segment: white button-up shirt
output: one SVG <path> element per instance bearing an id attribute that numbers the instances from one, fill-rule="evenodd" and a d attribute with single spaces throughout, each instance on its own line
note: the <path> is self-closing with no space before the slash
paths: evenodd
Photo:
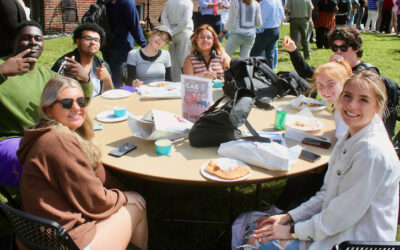
<path id="1" fill-rule="evenodd" d="M 314 197 L 297 208 L 288 212 L 295 222 L 295 234 L 302 240 L 314 240 L 309 249 L 331 249 L 333 245 L 346 240 L 387 241 L 394 241 L 396 238 L 399 197 L 400 163 L 381 119 L 376 114 L 372 122 L 350 138 L 348 132 L 341 136 L 334 149 L 331 156 L 327 173 L 325 177 L 323 187 Z"/>

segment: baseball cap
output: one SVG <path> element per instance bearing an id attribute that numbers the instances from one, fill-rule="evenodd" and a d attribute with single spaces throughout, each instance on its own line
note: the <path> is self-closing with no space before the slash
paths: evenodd
<path id="1" fill-rule="evenodd" d="M 161 25 L 157 27 L 153 30 L 155 30 L 167 33 L 169 37 L 170 40 L 172 40 L 172 33 L 170 29 L 164 25 Z"/>

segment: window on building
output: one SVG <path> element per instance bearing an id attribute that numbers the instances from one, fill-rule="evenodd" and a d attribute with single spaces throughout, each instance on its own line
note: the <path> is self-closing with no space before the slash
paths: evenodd
<path id="1" fill-rule="evenodd" d="M 145 4 L 143 3 L 136 3 L 136 8 L 137 8 L 140 20 L 144 20 L 144 10 Z"/>

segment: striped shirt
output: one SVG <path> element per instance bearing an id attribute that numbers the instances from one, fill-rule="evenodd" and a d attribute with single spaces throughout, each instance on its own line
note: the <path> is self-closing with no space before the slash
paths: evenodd
<path id="1" fill-rule="evenodd" d="M 214 72 L 216 73 L 218 78 L 223 77 L 224 77 L 223 60 L 221 55 L 217 55 L 213 58 L 210 61 L 208 66 L 204 61 L 205 60 L 200 60 L 193 54 L 190 55 L 194 73 L 194 75 L 199 75 L 208 71 Z"/>

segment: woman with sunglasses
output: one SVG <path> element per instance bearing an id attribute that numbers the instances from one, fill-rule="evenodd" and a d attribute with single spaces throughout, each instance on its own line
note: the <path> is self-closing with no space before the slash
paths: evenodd
<path id="1" fill-rule="evenodd" d="M 203 24 L 197 28 L 191 37 L 191 42 L 192 46 L 191 50 L 191 54 L 187 56 L 184 63 L 183 72 L 185 74 L 198 76 L 207 78 L 224 80 L 224 70 L 228 69 L 230 65 L 230 57 L 224 50 L 218 40 L 218 36 L 214 30 L 211 26 L 207 24 Z"/>
<path id="2" fill-rule="evenodd" d="M 369 71 L 365 70 L 352 75 L 345 83 L 339 99 L 338 109 L 343 120 L 348 125 L 348 130 L 340 137 L 333 150 L 329 162 L 329 166 L 322 189 L 313 197 L 296 208 L 284 214 L 260 218 L 252 238 L 251 242 L 256 240 L 264 244 L 258 249 L 280 249 L 273 244 L 281 244 L 287 249 L 331 249 L 334 245 L 347 240 L 374 241 L 394 241 L 396 237 L 399 202 L 398 197 L 400 174 L 400 163 L 390 139 L 387 134 L 381 118 L 385 112 L 386 92 L 385 86 L 379 76 Z"/>
<path id="3" fill-rule="evenodd" d="M 148 84 L 152 82 L 168 81 L 172 81 L 171 70 L 171 61 L 169 52 L 160 48 L 164 47 L 172 40 L 172 32 L 165 26 L 160 26 L 149 32 L 149 39 L 148 43 L 144 48 L 131 50 L 128 55 L 127 60 L 127 67 L 128 73 L 127 84 L 130 84 L 134 87 L 138 87 L 144 84 Z"/>
<path id="4" fill-rule="evenodd" d="M 125 249 L 130 242 L 142 249 L 147 249 L 148 232 L 146 214 L 146 204 L 144 200 L 137 192 L 123 192 L 116 188 L 121 185 L 108 174 L 101 163 L 100 149 L 91 142 L 94 135 L 93 127 L 90 119 L 87 115 L 88 98 L 84 97 L 80 85 L 73 79 L 65 77 L 58 77 L 49 81 L 43 92 L 39 108 L 41 120 L 34 128 L 26 130 L 17 154 L 20 162 L 24 165 L 20 185 L 23 210 L 28 213 L 58 222 L 65 229 L 80 249 Z"/>

